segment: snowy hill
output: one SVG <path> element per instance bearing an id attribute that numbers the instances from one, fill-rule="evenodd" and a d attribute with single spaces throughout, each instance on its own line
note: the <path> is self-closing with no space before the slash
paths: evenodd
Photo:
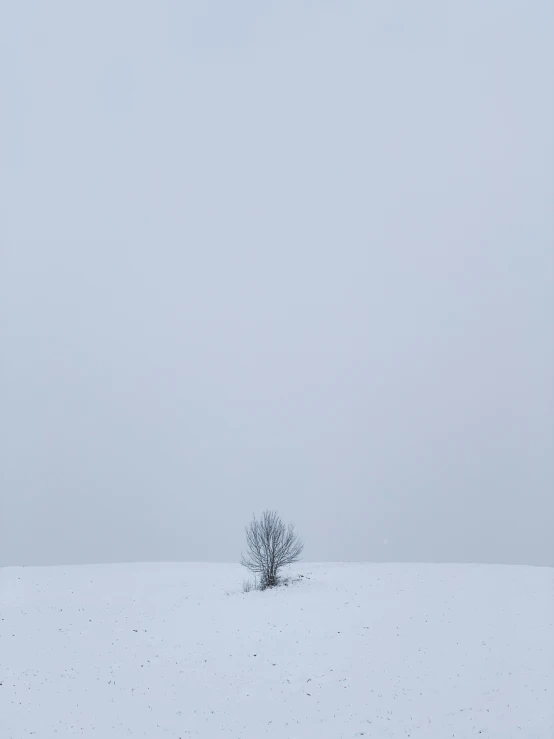
<path id="1" fill-rule="evenodd" d="M 0 738 L 5 739 L 81 737 L 99 739 L 127 737 L 237 739 L 338 739 L 343 737 L 435 739 L 489 738 L 550 739 L 554 736 L 554 570 L 546 568 L 473 565 L 302 564 L 292 574 L 305 575 L 287 587 L 275 591 L 241 593 L 244 572 L 236 565 L 182 564 L 143 564 L 54 568 L 8 568 L 0 571 Z"/>

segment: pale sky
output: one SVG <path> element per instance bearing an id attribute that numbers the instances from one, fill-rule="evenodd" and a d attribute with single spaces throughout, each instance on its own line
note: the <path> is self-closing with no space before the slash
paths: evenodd
<path id="1" fill-rule="evenodd" d="M 554 564 L 554 6 L 550 0 L 322 0 L 314 1 L 7 0 L 0 5 L 0 565 L 157 560 L 238 560 L 250 515 L 270 506 L 298 525 L 308 560 L 401 560 Z"/>

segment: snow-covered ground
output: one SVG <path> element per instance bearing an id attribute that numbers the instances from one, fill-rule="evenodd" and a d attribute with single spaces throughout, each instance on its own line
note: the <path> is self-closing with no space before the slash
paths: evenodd
<path id="1" fill-rule="evenodd" d="M 305 575 L 288 587 L 263 593 L 241 593 L 244 574 L 239 566 L 200 564 L 145 564 L 54 568 L 8 568 L 0 571 L 0 738 L 5 739 L 83 737 L 110 739 L 117 737 L 240 739 L 339 739 L 343 737 L 437 739 L 478 737 L 504 739 L 552 739 L 554 732 L 554 570 L 547 568 L 471 565 L 303 564 L 292 573 Z"/>

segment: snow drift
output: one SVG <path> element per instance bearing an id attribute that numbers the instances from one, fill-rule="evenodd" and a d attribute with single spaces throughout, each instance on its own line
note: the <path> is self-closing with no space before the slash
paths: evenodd
<path id="1" fill-rule="evenodd" d="M 239 739 L 338 739 L 342 737 L 437 739 L 478 737 L 504 739 L 551 739 L 554 735 L 554 570 L 547 568 L 471 565 L 304 564 L 293 569 L 291 585 L 266 592 L 241 593 L 243 571 L 236 565 L 182 564 L 144 564 L 53 568 L 7 568 L 0 571 L 0 736 L 4 739 L 83 737 L 87 739 L 113 739 L 121 737 Z"/>

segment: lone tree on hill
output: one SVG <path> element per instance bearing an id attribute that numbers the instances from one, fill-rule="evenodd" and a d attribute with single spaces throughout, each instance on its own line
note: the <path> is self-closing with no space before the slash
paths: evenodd
<path id="1" fill-rule="evenodd" d="M 277 586 L 280 580 L 279 573 L 282 567 L 289 565 L 299 560 L 304 546 L 295 531 L 294 525 L 285 526 L 282 520 L 275 511 L 265 510 L 259 520 L 254 516 L 251 522 L 246 528 L 247 553 L 241 557 L 241 564 L 256 576 L 261 590 Z"/>

